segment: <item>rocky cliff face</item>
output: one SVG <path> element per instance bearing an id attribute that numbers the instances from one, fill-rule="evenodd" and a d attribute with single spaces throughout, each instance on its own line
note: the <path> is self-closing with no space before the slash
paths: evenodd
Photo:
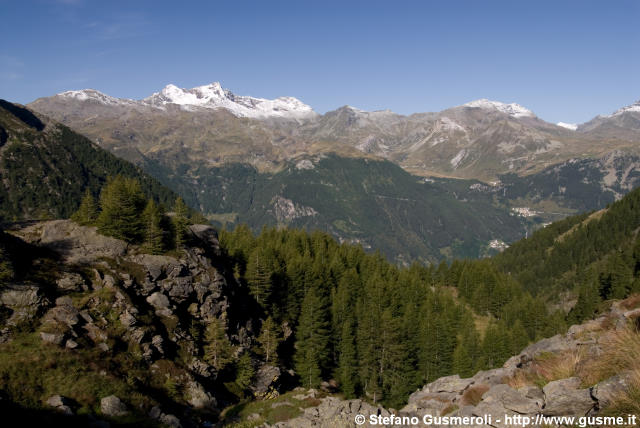
<path id="1" fill-rule="evenodd" d="M 67 386 L 40 382 L 43 406 L 72 415 L 82 408 L 99 408 L 98 416 L 115 418 L 135 415 L 171 426 L 187 426 L 214 418 L 229 397 L 220 398 L 219 372 L 203 356 L 203 327 L 214 319 L 222 321 L 236 354 L 252 346 L 255 320 L 250 301 L 243 288 L 225 268 L 214 228 L 202 225 L 191 225 L 191 245 L 173 256 L 144 254 L 120 240 L 97 235 L 95 228 L 83 227 L 67 220 L 33 223 L 10 233 L 24 241 L 16 241 L 31 273 L 40 273 L 42 280 L 27 279 L 0 287 L 1 315 L 0 346 L 24 345 L 25 337 L 38 337 L 34 352 L 60 354 L 61 358 L 72 358 L 74 370 L 84 370 L 76 366 L 86 359 L 89 368 L 78 379 L 83 383 L 88 376 L 104 377 L 104 396 L 86 397 Z M 256 396 L 266 396 L 280 374 L 280 369 L 255 361 L 257 375 L 251 387 Z M 107 394 L 109 390 L 118 390 L 117 381 L 123 377 L 128 385 L 121 388 L 128 397 Z M 23 333 L 32 326 L 34 333 Z"/>
<path id="2" fill-rule="evenodd" d="M 407 405 L 400 410 L 386 409 L 358 400 L 343 400 L 333 397 L 324 397 L 318 406 L 304 409 L 302 416 L 274 425 L 280 428 L 291 427 L 340 427 L 373 426 L 370 419 L 373 414 L 380 422 L 375 426 L 421 426 L 427 417 L 433 426 L 465 426 L 502 428 L 529 421 L 528 425 L 534 425 L 537 417 L 537 425 L 556 426 L 566 425 L 548 417 L 574 417 L 577 424 L 580 417 L 603 417 L 607 415 L 619 415 L 613 409 L 618 402 L 627 400 L 637 378 L 633 367 L 619 365 L 612 356 L 622 337 L 627 345 L 623 352 L 633 354 L 638 341 L 637 325 L 640 311 L 638 298 L 630 298 L 625 301 L 615 302 L 607 313 L 584 324 L 572 326 L 565 335 L 559 335 L 534 343 L 506 362 L 503 367 L 476 373 L 472 378 L 461 378 L 457 375 L 440 378 L 410 395 Z M 459 424 L 454 417 L 467 417 L 473 423 Z M 356 415 L 365 415 L 365 424 L 356 424 Z M 412 419 L 418 424 L 406 423 Z M 448 422 L 439 417 L 451 418 Z M 634 407 L 624 407 L 628 411 Z"/>

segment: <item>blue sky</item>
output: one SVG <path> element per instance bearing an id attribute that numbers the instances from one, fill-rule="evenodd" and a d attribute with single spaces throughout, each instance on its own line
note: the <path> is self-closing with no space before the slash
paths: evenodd
<path id="1" fill-rule="evenodd" d="M 480 98 L 520 103 L 548 121 L 583 122 L 599 114 L 606 114 L 640 99 L 640 2 L 636 1 L 336 1 L 184 1 L 0 0 L 0 98 L 23 103 L 66 90 L 93 88 L 118 97 L 143 98 L 171 83 L 187 88 L 217 81 L 237 94 L 270 98 L 293 95 L 322 113 L 347 104 L 367 110 L 388 109 L 404 114 L 440 110 Z"/>

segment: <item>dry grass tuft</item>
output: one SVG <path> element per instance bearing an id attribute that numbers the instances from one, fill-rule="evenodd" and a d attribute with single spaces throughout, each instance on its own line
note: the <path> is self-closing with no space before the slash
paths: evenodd
<path id="1" fill-rule="evenodd" d="M 539 377 L 545 380 L 545 384 L 556 380 L 568 378 L 575 376 L 579 366 L 583 360 L 583 352 L 576 350 L 553 355 L 545 358 L 535 360 L 532 366 L 532 371 Z"/>
<path id="2" fill-rule="evenodd" d="M 526 386 L 538 384 L 532 376 L 530 372 L 523 370 L 517 370 L 514 375 L 506 379 L 504 382 L 512 388 L 516 390 Z"/>
<path id="3" fill-rule="evenodd" d="M 620 307 L 621 307 L 628 310 L 635 309 L 640 307 L 640 294 L 635 294 L 631 296 L 620 302 Z"/>
<path id="4" fill-rule="evenodd" d="M 454 412 L 460 408 L 455 404 L 450 404 L 441 411 L 440 415 L 443 416 Z"/>
<path id="5" fill-rule="evenodd" d="M 505 380 L 506 384 L 515 389 L 521 388 L 525 386 L 534 385 L 542 387 L 548 383 L 553 381 L 572 377 L 577 375 L 585 360 L 583 351 L 579 350 L 574 350 L 556 354 L 550 353 L 546 353 L 538 355 L 529 368 L 516 371 L 515 374 Z"/>
<path id="6" fill-rule="evenodd" d="M 488 385 L 481 384 L 476 386 L 469 387 L 464 393 L 462 399 L 462 404 L 466 406 L 466 405 L 470 405 L 475 406 L 480 402 L 484 393 L 490 389 Z"/>
<path id="7" fill-rule="evenodd" d="M 597 358 L 589 360 L 580 371 L 582 375 L 583 383 L 589 386 L 615 375 L 628 370 L 640 371 L 640 335 L 636 329 L 631 326 L 621 330 L 612 331 L 601 339 L 602 349 L 602 354 Z"/>

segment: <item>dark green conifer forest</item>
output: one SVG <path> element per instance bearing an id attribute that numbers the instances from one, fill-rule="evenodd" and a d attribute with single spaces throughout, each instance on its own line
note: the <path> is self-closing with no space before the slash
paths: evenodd
<path id="1" fill-rule="evenodd" d="M 294 368 L 303 387 L 318 387 L 323 380 L 335 379 L 345 396 L 363 396 L 397 407 L 418 387 L 439 377 L 456 373 L 467 377 L 479 370 L 499 366 L 531 342 L 564 331 L 567 326 L 592 317 L 607 300 L 622 298 L 639 289 L 640 243 L 636 236 L 640 221 L 640 191 L 635 191 L 604 211 L 572 217 L 541 230 L 491 259 L 456 261 L 449 265 L 425 266 L 416 263 L 405 269 L 391 264 L 378 253 L 368 254 L 358 246 L 337 243 L 326 234 L 287 229 L 264 228 L 257 237 L 245 226 L 221 231 L 220 241 L 233 263 L 235 272 L 247 286 L 262 310 L 263 329 L 272 329 L 273 324 L 292 326 L 295 334 L 280 343 L 274 356 L 283 366 Z M 568 315 L 558 303 L 562 296 L 575 301 Z"/>

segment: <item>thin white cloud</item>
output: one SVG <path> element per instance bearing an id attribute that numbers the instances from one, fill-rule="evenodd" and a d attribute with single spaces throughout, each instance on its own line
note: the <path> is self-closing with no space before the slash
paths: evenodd
<path id="1" fill-rule="evenodd" d="M 23 78 L 23 75 L 19 73 L 11 72 L 0 72 L 0 80 L 9 81 L 13 81 L 18 80 Z"/>

